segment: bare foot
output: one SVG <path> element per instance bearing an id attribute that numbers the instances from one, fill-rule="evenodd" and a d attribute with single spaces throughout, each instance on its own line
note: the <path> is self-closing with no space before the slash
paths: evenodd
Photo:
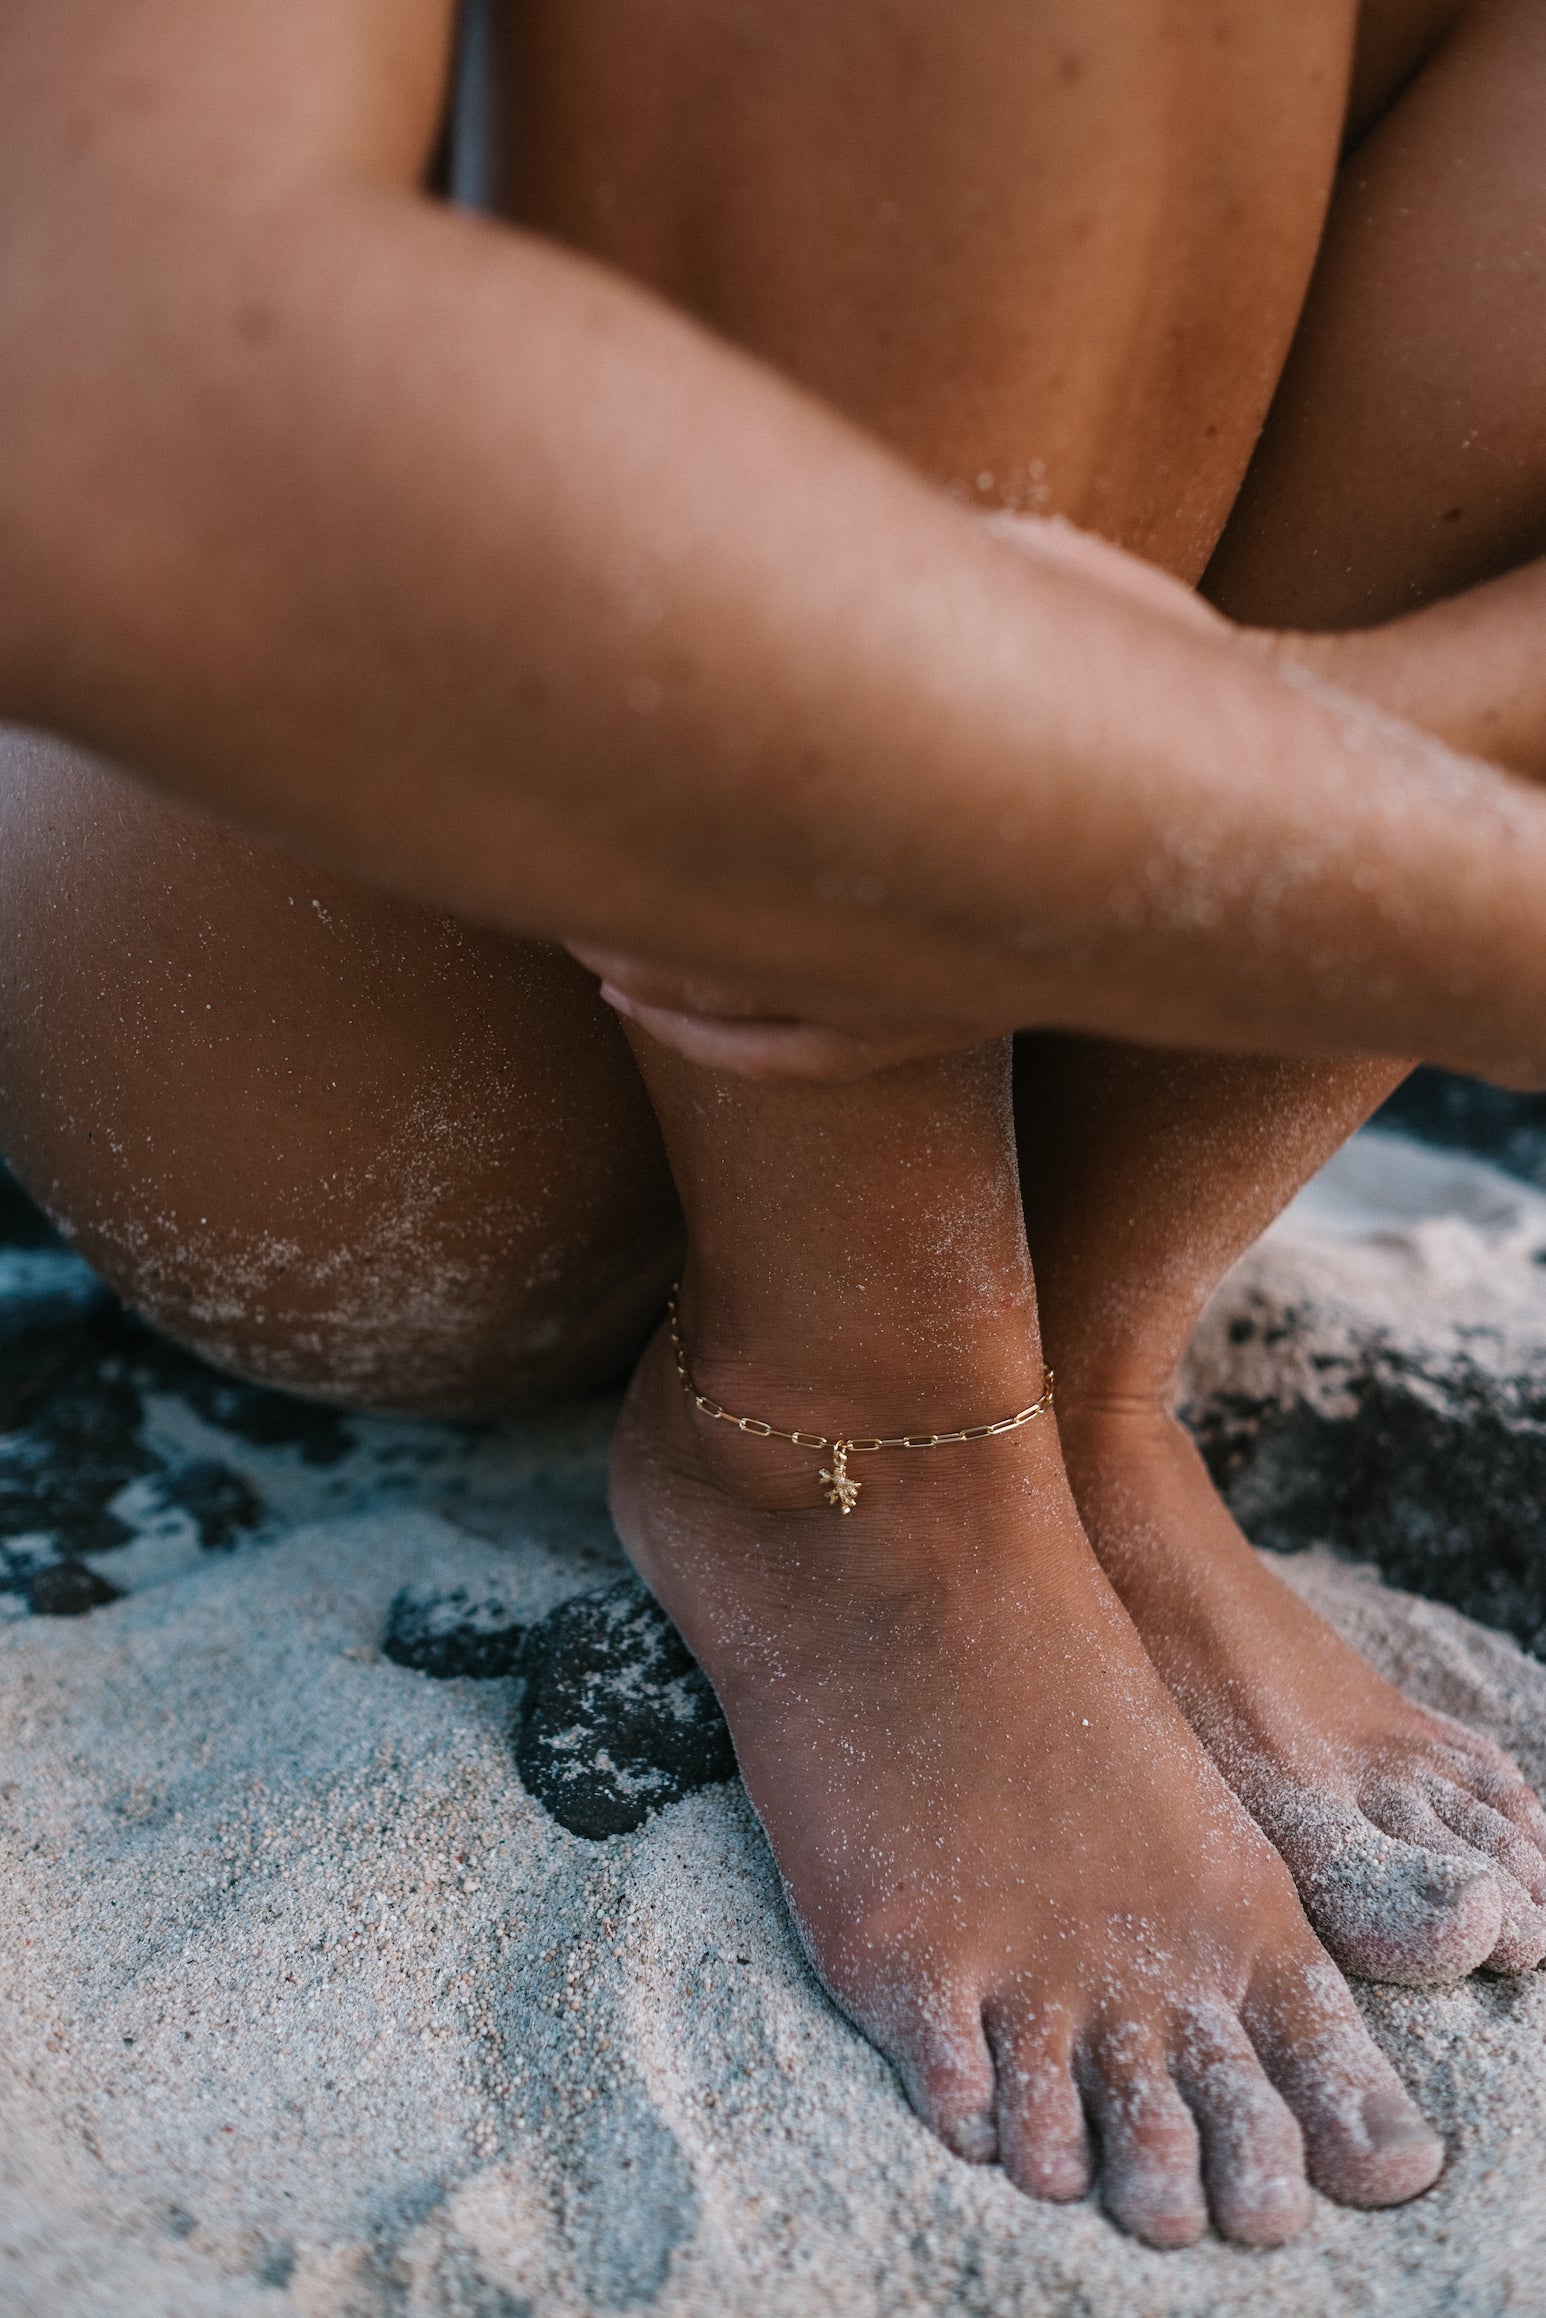
<path id="1" fill-rule="evenodd" d="M 1490 1742 L 1402 1697 L 1257 1558 L 1227 1512 L 1185 1430 L 1154 1401 L 1119 1398 L 1059 1410 L 1068 1470 L 1087 1532 L 1159 1672 L 1223 1774 L 1289 1867 L 1311 1921 L 1333 1956 L 1350 1972 L 1419 1986 L 1449 1982 L 1484 1964 L 1499 1972 L 1526 1972 L 1546 1957 L 1546 1814 L 1512 1762 Z"/>
<path id="2" fill-rule="evenodd" d="M 1050 1423 L 969 1447 L 856 1460 L 864 1494 L 852 1519 L 821 1502 L 816 1454 L 740 1435 L 697 1415 L 683 1397 L 666 1343 L 657 1339 L 636 1375 L 613 1448 L 612 1508 L 631 1555 L 715 1683 L 811 1960 L 840 2006 L 893 2061 L 919 2113 L 960 2157 L 1001 2163 L 1028 2193 L 1062 2201 L 1084 2196 L 1097 2168 L 1112 2216 L 1156 2247 L 1195 2242 L 1208 2221 L 1246 2245 L 1279 2244 L 1306 2221 L 1309 2178 L 1343 2202 L 1374 2206 L 1411 2198 L 1438 2175 L 1443 2152 L 1363 2027 L 1343 1981 L 1311 1934 L 1284 1866 L 1198 1748 L 1083 1539 Z M 947 1421 L 908 1390 L 904 1357 L 892 1377 L 832 1402 L 855 1427 Z M 1024 1406 L 1037 1385 L 1009 1356 L 956 1379 L 953 1407 Z M 702 1364 L 697 1382 L 730 1405 L 777 1417 L 776 1364 L 762 1375 Z"/>

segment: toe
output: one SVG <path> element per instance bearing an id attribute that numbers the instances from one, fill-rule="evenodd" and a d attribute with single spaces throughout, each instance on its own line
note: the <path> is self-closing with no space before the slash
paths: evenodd
<path id="1" fill-rule="evenodd" d="M 1546 1914 L 1521 1897 L 1517 1903 L 1506 1902 L 1498 1940 L 1481 1967 L 1491 1973 L 1509 1977 L 1520 1977 L 1534 1972 L 1546 1957 Z"/>
<path id="2" fill-rule="evenodd" d="M 1431 1800 L 1436 1815 L 1455 1836 L 1508 1872 L 1536 1905 L 1546 1902 L 1546 1859 L 1509 1816 L 1459 1786 L 1444 1782 L 1435 1787 Z"/>
<path id="3" fill-rule="evenodd" d="M 1450 1743 L 1428 1750 L 1441 1775 L 1504 1817 L 1535 1853 L 1540 1862 L 1534 1876 L 1546 1874 L 1546 1810 L 1513 1759 L 1490 1740 L 1445 1716 L 1429 1715 Z M 1546 1885 L 1537 1891 L 1533 1877 L 1525 1879 L 1534 1899 L 1546 1901 Z"/>
<path id="4" fill-rule="evenodd" d="M 1309 2218 L 1310 2200 L 1301 2130 L 1285 2101 L 1268 2079 L 1239 2020 L 1219 2006 L 1192 2011 L 1179 2023 L 1172 2069 L 1192 2112 L 1202 2143 L 1203 2176 L 1214 2223 L 1223 2235 L 1249 2247 L 1276 2246 L 1298 2234 Z"/>
<path id="5" fill-rule="evenodd" d="M 1323 1959 L 1278 1973 L 1254 1987 L 1243 2014 L 1244 2024 L 1266 2072 L 1300 2123 L 1310 2180 L 1326 2194 L 1349 2206 L 1376 2207 L 1400 2204 L 1428 2189 L 1443 2169 L 1444 2148 L 1369 2035 L 1340 1975 Z"/>
<path id="6" fill-rule="evenodd" d="M 1420 1791 L 1408 1782 L 1385 1781 L 1368 1792 L 1364 1806 L 1370 1819 L 1393 1838 L 1411 1844 L 1429 1856 L 1451 1860 L 1468 1873 L 1480 1866 L 1496 1879 L 1500 1910 L 1497 1937 L 1479 1963 L 1495 1970 L 1512 1973 L 1533 1969 L 1546 1951 L 1546 1916 L 1535 1906 L 1526 1883 L 1515 1875 L 1498 1855 L 1501 1848 L 1513 1850 L 1529 1875 L 1532 1871 L 1528 1848 L 1512 1835 L 1505 1821 L 1449 1781 L 1429 1778 Z M 1480 1840 L 1473 1841 L 1455 1829 L 1450 1813 L 1460 1820 L 1469 1817 Z"/>
<path id="7" fill-rule="evenodd" d="M 1455 1841 L 1413 1797 L 1373 1797 L 1367 1817 L 1351 1813 L 1306 1860 L 1296 1863 L 1296 1879 L 1307 1914 L 1328 1951 L 1344 1969 L 1362 1977 L 1420 1986 L 1440 1986 L 1464 1977 L 1486 1961 L 1497 1945 L 1505 1914 L 1500 1879 L 1490 1862 Z M 1410 1840 L 1385 1826 L 1392 1815 L 1401 1823 L 1439 1833 L 1440 1844 Z"/>
<path id="8" fill-rule="evenodd" d="M 1159 2043 L 1139 2049 L 1130 2033 L 1091 2048 L 1081 2073 L 1099 2134 L 1101 2186 L 1104 2205 L 1118 2225 L 1153 2248 L 1170 2249 L 1193 2244 L 1207 2231 L 1208 2215 L 1201 2180 L 1199 2138 L 1192 2116 L 1171 2078 Z"/>
<path id="9" fill-rule="evenodd" d="M 931 2006 L 928 2018 L 911 2022 L 904 2036 L 886 2039 L 909 2099 L 921 2118 L 957 2157 L 974 2164 L 990 2164 L 998 2155 L 995 2072 L 983 2028 L 980 2001 L 964 1995 L 947 2006 Z"/>
<path id="10" fill-rule="evenodd" d="M 996 2020 L 990 2015 L 990 2032 L 998 2070 L 998 2133 L 1001 2162 L 1012 2181 L 1029 2195 L 1054 2202 L 1071 2202 L 1086 2196 L 1094 2179 L 1094 2159 L 1087 2123 L 1071 2065 L 1071 2036 L 1065 2020 L 1041 2018 Z"/>
<path id="11" fill-rule="evenodd" d="M 1508 1758 L 1496 1752 L 1495 1757 L 1457 1781 L 1471 1791 L 1482 1804 L 1498 1813 L 1534 1855 L 1531 1881 L 1528 1885 L 1535 1900 L 1546 1903 L 1546 1811 L 1535 1793 Z"/>
<path id="12" fill-rule="evenodd" d="M 1488 1859 L 1501 1872 L 1504 1914 L 1499 1940 L 1486 1961 L 1494 1970 L 1517 1973 L 1533 1970 L 1546 1955 L 1546 1861 L 1508 1818 L 1463 1790 L 1445 1783 L 1433 1795 L 1433 1809 L 1441 1824 L 1460 1845 Z"/>

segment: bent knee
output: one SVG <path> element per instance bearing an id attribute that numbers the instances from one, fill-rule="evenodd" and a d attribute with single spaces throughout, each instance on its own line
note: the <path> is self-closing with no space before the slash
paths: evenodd
<path id="1" fill-rule="evenodd" d="M 8 1005 L 0 1011 L 0 1137 L 23 1180 L 130 1306 L 176 1341 L 231 1372 L 341 1406 L 478 1419 L 605 1380 L 626 1365 L 660 1307 L 673 1265 L 679 1213 L 654 1116 L 617 1022 L 573 959 L 362 890 L 149 799 L 101 769 L 0 728 L 0 888 L 8 934 Z"/>
<path id="2" fill-rule="evenodd" d="M 249 1381 L 354 1412 L 481 1423 L 607 1384 L 625 1375 L 660 1315 L 678 1259 L 670 1224 L 611 1245 L 548 1250 L 536 1264 L 502 1261 L 497 1246 L 472 1259 L 388 1246 L 367 1236 L 324 1247 L 275 1232 L 224 1232 L 208 1217 L 163 1242 L 153 1232 L 67 1218 L 74 1244 L 137 1314 L 188 1351 Z"/>

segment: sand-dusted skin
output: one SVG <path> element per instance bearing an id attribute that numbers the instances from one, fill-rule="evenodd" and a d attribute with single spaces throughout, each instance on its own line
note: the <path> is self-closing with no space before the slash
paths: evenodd
<path id="1" fill-rule="evenodd" d="M 1344 1985 L 1310 1931 L 1288 1873 L 1194 1741 L 1089 1550 L 1050 1421 L 977 1442 L 871 1461 L 862 1516 L 837 1521 L 811 1484 L 809 1453 L 713 1420 L 683 1390 L 668 1326 L 638 1368 L 613 1451 L 612 1510 L 631 1555 L 714 1681 L 810 1955 L 834 1996 L 894 2060 L 916 2106 L 962 2157 L 1001 2162 L 1033 2195 L 1081 2198 L 1097 2170 L 1113 2215 L 1151 2244 L 1187 2244 L 1214 2221 L 1242 2243 L 1281 2243 L 1307 2218 L 1306 2175 L 1348 2203 L 1392 2203 L 1429 2185 L 1443 2152 L 1360 2024 Z M 859 1088 L 726 1087 L 707 1121 L 681 1100 L 694 1066 L 640 1044 L 687 1204 L 690 1258 L 679 1323 L 701 1391 L 726 1408 L 754 1407 L 803 1432 L 826 1410 L 851 1435 L 952 1429 L 963 1408 L 1029 1405 L 1043 1376 L 1015 1166 L 1007 1045 L 892 1072 Z"/>
<path id="2" fill-rule="evenodd" d="M 1546 1952 L 1546 1815 L 1517 1770 L 1494 1745 L 1403 1700 L 1252 1555 L 1172 1410 L 1178 1369 L 1215 1280 L 1270 1222 L 1281 1184 L 1330 1151 L 1346 1079 L 1322 1065 L 1185 1060 L 1164 1084 L 1143 1052 L 1119 1047 L 1083 1054 L 1063 1045 L 1041 1057 L 1046 1129 L 1020 1153 L 1044 1331 L 1058 1352 L 1060 1433 L 1071 1484 L 1090 1540 L 1173 1694 L 1238 1795 L 1290 1865 L 1311 1919 L 1337 1960 L 1361 1975 L 1422 1985 L 1446 1982 L 1482 1964 L 1513 1973 L 1532 1969 Z M 1206 1220 L 1182 1223 L 1171 1192 L 1178 1160 L 1204 1132 L 1213 1196 Z M 1254 1094 L 1275 1100 L 1285 1127 L 1270 1153 L 1250 1125 Z M 1127 1129 L 1092 1151 L 1080 1123 L 1102 1110 Z M 1147 1167 L 1126 1164 L 1142 1148 Z"/>
<path id="3" fill-rule="evenodd" d="M 229 1365 L 342 1401 L 474 1414 L 632 1361 L 680 1262 L 673 1175 L 690 1228 L 684 1314 L 707 1391 L 843 1437 L 951 1428 L 1034 1399 L 1042 1358 L 1022 1187 L 1048 1363 L 1074 1379 L 1072 1491 L 1049 1426 L 868 1482 L 862 1522 L 783 1503 L 769 1444 L 701 1439 L 657 1346 L 638 1373 L 617 1457 L 618 1521 L 714 1679 L 820 1968 L 956 2144 L 1055 2194 L 1085 2181 L 1093 2124 L 1112 2210 L 1157 2241 L 1221 2227 L 1266 2242 L 1304 2214 L 1303 2167 L 1353 2201 L 1410 2196 L 1439 2153 L 1359 2031 L 1288 1880 L 1346 1959 L 1424 1979 L 1539 1954 L 1537 1822 L 1506 1768 L 1340 1663 L 1319 1630 L 1260 1590 L 1161 1415 L 1166 1384 L 1209 1287 L 1417 1055 L 1546 1078 L 1546 801 L 1512 774 L 1546 770 L 1537 550 L 1539 303 L 1517 269 L 1542 227 L 1538 139 L 1546 34 L 1524 0 L 994 6 L 547 4 L 505 12 L 483 176 L 503 223 L 461 217 L 426 189 L 449 76 L 449 4 L 14 0 L 0 33 L 0 418 L 0 713 L 57 731 L 297 850 L 234 836 L 41 743 L 8 745 L 0 794 L 0 1134 L 25 1178 L 139 1308 Z M 1080 1510 L 1149 1637 L 1149 1655 L 1080 1537 Z M 972 512 L 1073 522 L 1043 525 L 1010 554 Z"/>
<path id="4" fill-rule="evenodd" d="M 1348 1970 L 1370 1979 L 1441 1986 L 1482 1965 L 1506 1974 L 1531 1971 L 1546 1953 L 1546 1814 L 1514 1764 L 1495 1746 L 1451 1719 L 1412 1706 L 1256 1558 L 1221 1504 L 1194 1446 L 1165 1408 L 1131 1404 L 1074 1408 L 1064 1424 L 1069 1470 L 1087 1530 L 1170 1691 L 1232 1786 L 1291 1870 L 1308 1914 L 1328 1949 Z"/>

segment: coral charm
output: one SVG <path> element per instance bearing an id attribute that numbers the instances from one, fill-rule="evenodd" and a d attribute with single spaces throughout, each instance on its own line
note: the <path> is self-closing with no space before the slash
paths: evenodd
<path id="1" fill-rule="evenodd" d="M 829 1503 L 840 1510 L 844 1516 L 854 1513 L 862 1484 L 850 1478 L 847 1469 L 848 1444 L 840 1439 L 833 1442 L 833 1461 L 831 1469 L 822 1469 L 819 1476 L 822 1482 L 830 1484 L 825 1493 Z"/>

